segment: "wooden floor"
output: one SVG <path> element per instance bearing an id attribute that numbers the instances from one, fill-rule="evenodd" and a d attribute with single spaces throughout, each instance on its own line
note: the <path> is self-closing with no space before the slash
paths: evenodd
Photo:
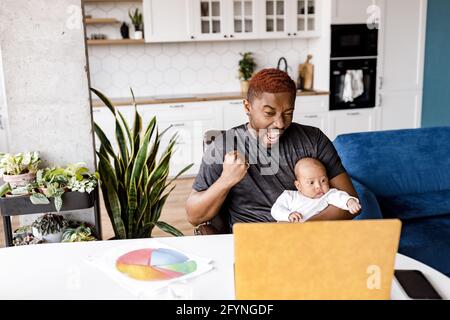
<path id="1" fill-rule="evenodd" d="M 178 229 L 186 235 L 193 235 L 193 227 L 187 222 L 185 208 L 185 203 L 188 196 L 190 194 L 194 178 L 186 178 L 184 179 L 179 179 L 174 182 L 176 186 L 168 198 L 162 212 L 160 220 L 168 223 Z M 108 216 L 103 204 L 103 200 L 101 198 L 100 206 L 102 230 L 102 239 L 108 239 L 114 236 L 114 233 Z M 155 237 L 171 236 L 156 228 L 155 227 L 152 236 Z M 4 239 L 3 224 L 0 220 L 0 247 L 4 247 Z M 13 220 L 13 230 L 18 227 L 18 219 Z"/>

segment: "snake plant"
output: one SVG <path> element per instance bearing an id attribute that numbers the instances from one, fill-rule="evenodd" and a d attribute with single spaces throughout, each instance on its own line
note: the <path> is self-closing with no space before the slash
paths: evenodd
<path id="1" fill-rule="evenodd" d="M 170 139 L 169 143 L 158 159 L 157 155 L 162 136 L 169 128 L 160 133 L 154 116 L 147 126 L 143 131 L 142 118 L 137 109 L 133 91 L 131 90 L 135 110 L 134 123 L 132 127 L 127 123 L 122 113 L 115 108 L 109 98 L 94 88 L 90 89 L 99 97 L 115 117 L 115 135 L 118 145 L 117 154 L 101 128 L 94 122 L 95 132 L 100 141 L 100 147 L 97 152 L 98 160 L 98 171 L 100 175 L 100 185 L 107 212 L 109 216 L 117 239 L 136 238 L 145 238 L 150 237 L 155 226 L 167 233 L 177 236 L 183 235 L 179 230 L 165 222 L 160 220 L 161 211 L 169 195 L 175 186 L 171 186 L 172 182 L 192 166 L 191 164 L 182 169 L 177 175 L 168 181 L 169 164 L 178 135 L 175 133 Z"/>

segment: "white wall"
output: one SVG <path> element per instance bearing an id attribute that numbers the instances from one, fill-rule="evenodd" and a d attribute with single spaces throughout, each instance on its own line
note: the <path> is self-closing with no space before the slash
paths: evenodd
<path id="1" fill-rule="evenodd" d="M 88 47 L 91 85 L 111 97 L 128 97 L 130 85 L 137 96 L 223 92 L 240 91 L 237 70 L 241 52 L 250 51 L 254 53 L 258 70 L 267 67 L 276 67 L 278 59 L 283 56 L 288 60 L 288 72 L 295 81 L 297 77 L 298 64 L 304 62 L 308 53 L 312 53 L 315 66 L 315 88 L 328 91 L 329 85 L 329 42 L 331 7 L 328 0 L 323 0 L 322 37 L 315 39 L 294 39 L 235 41 L 220 41 L 153 44 L 94 46 Z M 137 4 L 111 4 L 85 5 L 85 14 L 98 18 L 107 17 L 129 22 L 127 13 L 130 8 L 136 8 Z M 87 26 L 87 37 L 92 33 L 104 33 L 111 39 L 120 39 L 119 24 L 103 26 Z"/>

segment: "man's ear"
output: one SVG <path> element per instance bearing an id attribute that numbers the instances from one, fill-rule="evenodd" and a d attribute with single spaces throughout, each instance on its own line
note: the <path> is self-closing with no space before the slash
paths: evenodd
<path id="1" fill-rule="evenodd" d="M 248 99 L 244 99 L 243 101 L 245 113 L 248 115 L 250 112 L 251 105 L 249 100 Z"/>

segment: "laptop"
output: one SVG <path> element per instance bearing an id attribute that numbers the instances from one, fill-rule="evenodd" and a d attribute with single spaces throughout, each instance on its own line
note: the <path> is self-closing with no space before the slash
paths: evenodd
<path id="1" fill-rule="evenodd" d="M 394 273 L 394 266 L 401 230 L 401 221 L 396 219 L 374 220 L 322 221 L 302 223 L 239 223 L 234 225 L 235 285 L 236 299 L 252 299 L 276 300 L 280 299 L 337 300 L 346 299 L 355 300 L 359 299 L 370 300 L 390 299 L 391 286 Z"/>

